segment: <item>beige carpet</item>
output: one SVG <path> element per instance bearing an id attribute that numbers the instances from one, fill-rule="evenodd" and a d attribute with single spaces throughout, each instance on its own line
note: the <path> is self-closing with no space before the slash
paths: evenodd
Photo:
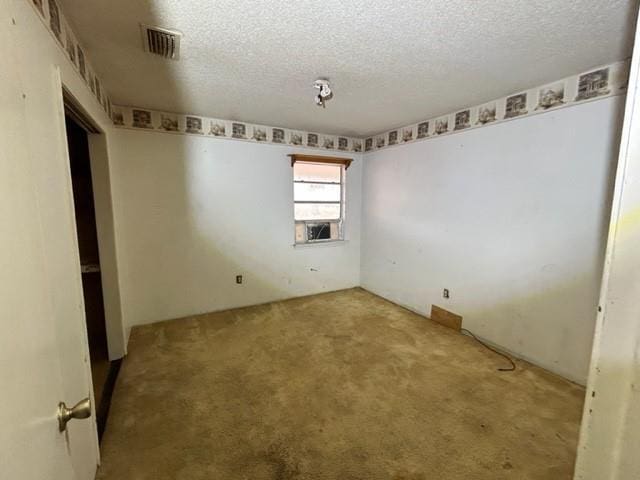
<path id="1" fill-rule="evenodd" d="M 99 480 L 173 479 L 272 480 L 314 479 L 339 480 L 571 479 L 584 389 L 521 361 L 516 372 L 496 372 L 506 361 L 465 337 L 359 289 L 355 289 L 149 325 L 133 329 L 128 354 L 120 374 L 103 443 Z"/>

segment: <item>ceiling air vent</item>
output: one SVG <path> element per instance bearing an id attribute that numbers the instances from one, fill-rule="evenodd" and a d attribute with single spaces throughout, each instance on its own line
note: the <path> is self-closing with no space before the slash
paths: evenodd
<path id="1" fill-rule="evenodd" d="M 158 27 L 141 24 L 141 29 L 142 33 L 144 50 L 149 53 L 155 54 L 170 59 L 177 60 L 179 57 L 181 33 Z"/>

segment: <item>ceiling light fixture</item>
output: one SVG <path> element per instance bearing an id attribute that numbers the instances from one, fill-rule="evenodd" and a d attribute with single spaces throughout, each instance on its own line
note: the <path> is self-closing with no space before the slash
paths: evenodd
<path id="1" fill-rule="evenodd" d="M 315 104 L 324 108 L 325 108 L 325 102 L 333 97 L 333 93 L 330 87 L 328 79 L 319 79 L 314 82 L 313 86 L 320 92 L 315 96 Z"/>

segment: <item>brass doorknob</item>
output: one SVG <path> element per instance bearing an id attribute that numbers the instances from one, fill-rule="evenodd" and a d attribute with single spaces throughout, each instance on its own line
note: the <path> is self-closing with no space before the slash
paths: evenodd
<path id="1" fill-rule="evenodd" d="M 85 419 L 91 417 L 91 402 L 89 397 L 84 399 L 71 408 L 68 408 L 64 402 L 60 402 L 58 408 L 58 419 L 60 432 L 65 432 L 67 423 L 72 419 Z"/>

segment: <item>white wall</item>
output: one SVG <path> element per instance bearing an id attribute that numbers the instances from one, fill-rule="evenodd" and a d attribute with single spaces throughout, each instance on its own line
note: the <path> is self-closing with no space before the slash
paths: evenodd
<path id="1" fill-rule="evenodd" d="M 306 151 L 302 148 L 120 129 L 114 133 L 110 147 L 114 207 L 123 280 L 123 306 L 125 321 L 129 326 L 205 312 L 262 303 L 285 298 L 359 286 L 361 185 L 362 154 L 350 155 L 355 159 L 346 174 L 346 243 L 330 246 L 293 247 L 294 230 L 292 168 L 287 154 Z M 244 275 L 244 283 L 238 286 L 234 280 L 237 274 Z"/>
<path id="2" fill-rule="evenodd" d="M 365 154 L 363 180 L 362 287 L 426 315 L 434 303 L 464 316 L 464 327 L 525 359 L 578 382 L 586 380 L 595 319 L 615 160 L 619 139 L 619 127 L 623 97 L 613 97 L 443 137 Z M 441 296 L 444 288 L 450 289 L 451 297 L 448 301 Z"/>

